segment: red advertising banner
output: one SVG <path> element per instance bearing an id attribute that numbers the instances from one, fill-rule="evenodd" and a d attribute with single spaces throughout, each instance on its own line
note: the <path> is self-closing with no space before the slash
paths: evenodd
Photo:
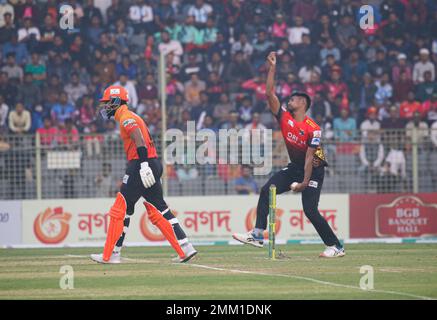
<path id="1" fill-rule="evenodd" d="M 418 237 L 437 236 L 437 193 L 423 193 L 421 194 L 376 194 L 350 195 L 350 238 L 356 238 L 397 237 Z"/>

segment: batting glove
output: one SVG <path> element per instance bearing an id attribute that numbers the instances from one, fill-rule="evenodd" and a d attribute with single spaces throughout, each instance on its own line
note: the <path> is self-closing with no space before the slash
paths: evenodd
<path id="1" fill-rule="evenodd" d="M 145 188 L 149 188 L 154 185 L 156 181 L 151 168 L 149 166 L 148 162 L 142 162 L 141 164 L 141 168 L 139 172 L 141 177 L 142 182 Z"/>

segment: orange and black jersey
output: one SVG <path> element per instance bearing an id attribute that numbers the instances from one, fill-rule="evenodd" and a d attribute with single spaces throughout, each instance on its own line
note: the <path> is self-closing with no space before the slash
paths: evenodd
<path id="1" fill-rule="evenodd" d="M 302 122 L 297 122 L 289 111 L 283 106 L 280 108 L 276 117 L 279 122 L 281 130 L 289 156 L 291 162 L 303 167 L 305 163 L 306 154 L 308 147 L 314 148 L 316 149 L 315 156 L 321 160 L 325 166 L 327 164 L 323 150 L 321 146 L 321 129 L 310 117 L 306 116 Z"/>
<path id="2" fill-rule="evenodd" d="M 115 116 L 115 120 L 119 123 L 120 129 L 120 134 L 123 141 L 124 147 L 128 161 L 136 159 L 140 159 L 137 153 L 137 147 L 132 139 L 131 139 L 130 135 L 135 128 L 139 128 L 142 134 L 146 147 L 148 151 L 148 158 L 157 158 L 157 152 L 153 140 L 145 123 L 143 119 L 139 116 L 133 112 L 128 109 L 127 105 L 124 105 L 117 109 Z"/>

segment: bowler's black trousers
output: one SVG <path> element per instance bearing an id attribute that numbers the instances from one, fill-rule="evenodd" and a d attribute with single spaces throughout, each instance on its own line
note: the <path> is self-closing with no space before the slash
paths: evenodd
<path id="1" fill-rule="evenodd" d="M 313 168 L 312 174 L 310 180 L 311 182 L 302 193 L 302 203 L 304 212 L 306 216 L 311 222 L 322 239 L 326 246 L 331 246 L 335 245 L 342 246 L 327 222 L 323 217 L 318 210 L 318 205 L 324 177 L 324 165 Z M 257 211 L 256 228 L 265 230 L 267 226 L 267 219 L 269 211 L 269 190 L 271 185 L 276 185 L 276 194 L 281 194 L 285 192 L 290 191 L 290 187 L 293 182 L 302 182 L 304 177 L 304 169 L 294 163 L 289 163 L 287 167 L 273 175 L 262 188 L 260 193 Z"/>

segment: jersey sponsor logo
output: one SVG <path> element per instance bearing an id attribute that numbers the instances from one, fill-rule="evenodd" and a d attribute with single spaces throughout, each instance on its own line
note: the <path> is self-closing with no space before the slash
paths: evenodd
<path id="1" fill-rule="evenodd" d="M 124 175 L 123 180 L 122 178 L 122 183 L 125 184 L 127 184 L 128 183 L 129 175 Z"/>
<path id="2" fill-rule="evenodd" d="M 320 145 L 320 138 L 314 138 L 311 140 L 311 144 L 314 145 Z"/>
<path id="3" fill-rule="evenodd" d="M 313 137 L 316 138 L 321 138 L 321 130 L 318 130 L 313 132 Z"/>
<path id="4" fill-rule="evenodd" d="M 113 94 L 120 94 L 120 89 L 118 88 L 112 88 L 111 90 L 110 88 L 110 92 L 111 96 Z"/>
<path id="5" fill-rule="evenodd" d="M 294 124 L 292 120 L 288 120 L 288 124 L 292 127 L 294 127 Z"/>
<path id="6" fill-rule="evenodd" d="M 136 124 L 135 120 L 133 119 L 128 119 L 124 121 L 123 121 L 122 125 L 125 127 L 129 127 L 127 126 L 132 125 Z"/>
<path id="7" fill-rule="evenodd" d="M 318 182 L 313 180 L 310 180 L 308 186 L 313 188 L 317 188 L 318 186 Z"/>
<path id="8" fill-rule="evenodd" d="M 305 135 L 305 131 L 301 129 L 299 129 L 299 133 L 302 137 L 303 136 Z"/>

